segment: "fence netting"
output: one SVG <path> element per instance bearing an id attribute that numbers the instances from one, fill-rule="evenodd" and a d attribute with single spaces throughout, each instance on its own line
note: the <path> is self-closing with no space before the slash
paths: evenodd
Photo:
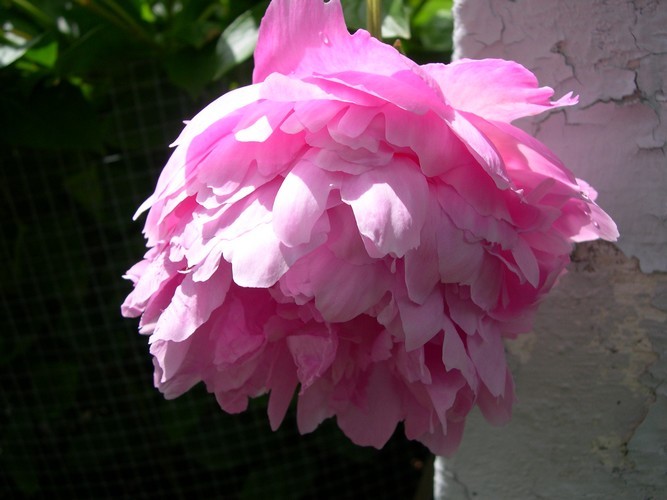
<path id="1" fill-rule="evenodd" d="M 194 115 L 212 95 L 198 102 L 170 84 L 153 65 L 130 66 L 123 77 L 110 83 L 108 105 L 101 127 L 104 146 L 95 151 L 78 151 L 75 136 L 64 139 L 71 147 L 30 149 L 16 145 L 0 149 L 1 228 L 0 257 L 5 269 L 0 274 L 0 293 L 4 331 L 0 338 L 0 498 L 136 498 L 311 499 L 413 499 L 428 458 L 423 446 L 406 441 L 400 428 L 382 451 L 353 446 L 330 420 L 309 436 L 298 436 L 293 410 L 276 433 L 269 429 L 265 399 L 254 400 L 246 413 L 232 416 L 225 414 L 201 385 L 174 401 L 167 401 L 154 389 L 147 338 L 137 334 L 137 320 L 122 319 L 119 307 L 132 285 L 120 277 L 145 251 L 141 229 L 143 220 L 130 220 L 137 206 L 149 195 L 170 152 L 168 146 L 182 129 L 182 120 Z"/>

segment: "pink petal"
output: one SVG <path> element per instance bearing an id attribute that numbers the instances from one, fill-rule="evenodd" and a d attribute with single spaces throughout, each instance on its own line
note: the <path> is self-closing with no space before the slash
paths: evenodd
<path id="1" fill-rule="evenodd" d="M 254 56 L 255 66 L 253 82 L 261 82 L 273 73 L 298 76 L 316 73 L 327 74 L 354 69 L 373 74 L 388 75 L 395 73 L 398 68 L 408 69 L 418 68 L 416 64 L 401 55 L 391 46 L 383 43 L 361 30 L 350 36 L 346 27 L 340 0 L 319 1 L 295 2 L 288 0 L 273 0 L 269 6 L 260 27 L 258 41 Z"/>
<path id="2" fill-rule="evenodd" d="M 338 341 L 336 336 L 329 333 L 326 328 L 322 328 L 321 331 L 314 331 L 306 333 L 288 336 L 286 340 L 289 351 L 297 368 L 297 375 L 303 391 L 313 384 L 332 364 L 336 355 Z"/>
<path id="3" fill-rule="evenodd" d="M 384 110 L 386 117 L 386 140 L 394 146 L 410 148 L 419 157 L 419 165 L 424 174 L 429 177 L 443 175 L 451 169 L 462 166 L 466 167 L 475 160 L 462 141 L 441 117 L 432 112 L 421 115 L 417 115 L 396 109 L 389 108 Z M 438 137 L 437 141 L 432 140 L 433 136 Z"/>
<path id="4" fill-rule="evenodd" d="M 369 379 L 368 384 L 365 389 L 366 395 L 364 407 L 353 404 L 349 404 L 345 410 L 339 413 L 337 418 L 338 424 L 345 434 L 355 443 L 362 446 L 373 446 L 379 449 L 387 442 L 393 433 L 398 422 L 402 419 L 403 415 L 400 399 L 395 387 L 395 383 L 389 370 L 383 362 L 375 365 Z"/>
<path id="5" fill-rule="evenodd" d="M 476 125 L 478 118 L 474 115 L 467 113 L 454 110 L 451 117 L 448 122 L 452 130 L 461 140 L 468 150 L 477 160 L 482 167 L 493 180 L 498 189 L 506 189 L 512 185 L 511 180 L 506 170 L 503 160 L 491 138 L 484 134 Z"/>
<path id="6" fill-rule="evenodd" d="M 322 421 L 334 415 L 334 410 L 329 404 L 332 388 L 328 380 L 324 379 L 319 379 L 312 385 L 303 391 L 299 396 L 297 407 L 297 424 L 300 433 L 305 434 L 314 431 Z"/>
<path id="7" fill-rule="evenodd" d="M 503 383 L 504 385 L 500 396 L 494 396 L 490 390 L 483 386 L 481 388 L 477 403 L 483 415 L 487 421 L 493 425 L 504 425 L 510 420 L 512 412 L 512 406 L 515 401 L 514 390 L 514 385 L 511 374 L 508 369 L 505 372 Z"/>
<path id="8" fill-rule="evenodd" d="M 250 358 L 257 356 L 266 343 L 266 339 L 261 333 L 253 331 L 246 319 L 246 309 L 242 301 L 237 296 L 233 296 L 228 298 L 225 304 L 216 314 L 211 323 L 211 331 L 215 332 L 212 353 L 214 365 L 239 365 Z M 234 295 L 235 290 L 229 293 Z"/>
<path id="9" fill-rule="evenodd" d="M 487 119 L 509 122 L 521 117 L 534 115 L 555 107 L 577 104 L 577 98 L 571 98 L 571 93 L 555 102 L 550 101 L 554 91 L 548 87 L 537 88 L 538 83 L 534 74 L 518 63 L 499 59 L 491 59 L 477 60 L 461 59 L 448 64 L 430 64 L 422 67 L 439 83 L 449 102 L 454 108 L 484 116 Z"/>
<path id="10" fill-rule="evenodd" d="M 248 231 L 236 238 L 233 245 L 229 245 L 223 253 L 225 259 L 232 264 L 232 273 L 234 282 L 242 287 L 265 288 L 272 286 L 288 271 L 289 265 L 285 256 L 282 243 L 276 236 L 271 223 L 263 223 Z"/>
<path id="11" fill-rule="evenodd" d="M 170 304 L 164 311 L 157 322 L 155 329 L 151 338 L 151 343 L 157 340 L 169 340 L 175 342 L 181 342 L 194 333 L 196 329 L 207 321 L 213 311 L 223 303 L 231 282 L 231 276 L 228 266 L 219 268 L 210 279 L 204 282 L 197 282 L 193 280 L 191 274 L 186 275 L 185 279 L 176 289 Z"/>
<path id="12" fill-rule="evenodd" d="M 160 176 L 154 193 L 142 204 L 134 215 L 134 219 L 160 199 L 164 198 L 185 184 L 187 171 L 184 167 L 195 157 L 203 155 L 211 146 L 219 136 L 220 125 L 228 126 L 223 118 L 256 101 L 259 97 L 259 86 L 251 85 L 234 90 L 225 94 L 210 104 L 200 112 L 190 121 L 174 144 L 178 146 L 167 163 Z M 200 145 L 194 157 L 190 145 L 195 138 Z M 190 176 L 194 175 L 194 171 L 190 170 Z"/>
<path id="13" fill-rule="evenodd" d="M 164 395 L 166 399 L 173 399 L 181 395 L 186 392 L 199 382 L 201 381 L 201 374 L 191 370 L 185 370 L 179 374 L 179 370 L 186 360 L 190 353 L 191 340 L 187 338 L 184 342 L 176 343 L 160 340 L 151 345 L 150 352 L 154 357 L 153 361 L 155 369 L 154 376 L 154 384 Z"/>
<path id="14" fill-rule="evenodd" d="M 459 370 L 470 386 L 476 389 L 477 385 L 477 378 L 474 365 L 467 352 L 460 335 L 453 324 L 447 320 L 445 328 L 444 342 L 442 348 L 442 360 L 447 371 L 454 369 Z"/>
<path id="15" fill-rule="evenodd" d="M 422 304 L 427 299 L 434 287 L 439 281 L 439 264 L 435 233 L 437 224 L 435 220 L 440 218 L 438 205 L 432 203 L 420 236 L 420 245 L 416 248 L 408 251 L 405 256 L 405 281 L 408 295 L 415 303 Z"/>
<path id="16" fill-rule="evenodd" d="M 327 251 L 323 251 L 306 264 L 310 270 L 310 275 L 316 307 L 326 321 L 335 322 L 341 322 L 348 321 L 369 309 L 376 304 L 389 289 L 391 281 L 391 276 L 382 263 L 375 263 L 367 265 L 355 265 L 339 260 Z"/>
<path id="17" fill-rule="evenodd" d="M 325 210 L 329 193 L 335 186 L 336 181 L 333 175 L 306 161 L 302 161 L 294 167 L 286 177 L 276 195 L 273 207 L 273 227 L 278 238 L 287 246 L 294 246 L 309 242 L 314 225 Z"/>
<path id="18" fill-rule="evenodd" d="M 438 289 L 435 289 L 423 304 L 416 304 L 406 298 L 397 301 L 402 323 L 403 329 L 405 333 L 405 347 L 407 351 L 411 351 L 422 346 L 433 338 L 437 333 L 441 331 L 444 325 L 444 307 L 442 295 Z"/>
<path id="19" fill-rule="evenodd" d="M 465 239 L 464 232 L 455 227 L 448 216 L 443 216 L 440 221 L 440 226 L 436 235 L 439 263 L 440 280 L 444 283 L 471 283 L 476 279 L 484 259 L 484 251 L 482 246 L 477 243 L 468 243 Z"/>
<path id="20" fill-rule="evenodd" d="M 432 401 L 433 407 L 438 417 L 439 422 L 444 432 L 447 433 L 448 420 L 447 415 L 448 411 L 454 404 L 458 391 L 465 383 L 462 377 L 455 372 L 451 373 L 444 373 L 439 370 L 439 374 L 434 377 L 433 383 L 426 386 L 426 389 Z"/>
<path id="21" fill-rule="evenodd" d="M 499 299 L 505 271 L 500 261 L 494 257 L 485 253 L 480 266 L 479 271 L 470 287 L 472 301 L 485 311 L 492 311 L 497 307 Z"/>
<path id="22" fill-rule="evenodd" d="M 468 337 L 468 351 L 481 380 L 488 389 L 491 395 L 495 397 L 502 395 L 505 388 L 506 366 L 504 350 L 503 344 L 500 335 L 491 335 L 484 339 L 480 334 L 476 334 Z"/>
<path id="23" fill-rule="evenodd" d="M 425 220 L 428 195 L 428 187 L 426 181 L 414 164 L 408 160 L 396 158 L 394 162 L 382 168 L 369 171 L 358 176 L 344 180 L 341 187 L 341 199 L 352 207 L 358 227 L 370 256 L 379 257 L 390 254 L 402 257 L 409 250 L 418 246 L 420 233 Z"/>
<path id="24" fill-rule="evenodd" d="M 153 294 L 157 293 L 178 271 L 184 267 L 182 262 L 173 262 L 169 260 L 167 252 L 162 252 L 156 247 L 148 251 L 144 259 L 130 269 L 124 277 L 133 281 L 135 285 L 133 290 L 121 306 L 121 311 L 124 317 L 134 317 L 138 316 L 142 313 Z"/>
<path id="25" fill-rule="evenodd" d="M 271 370 L 271 374 L 269 380 L 271 391 L 267 410 L 271 427 L 274 431 L 278 429 L 286 414 L 298 383 L 293 362 L 289 354 L 285 349 L 281 349 L 276 357 Z"/>

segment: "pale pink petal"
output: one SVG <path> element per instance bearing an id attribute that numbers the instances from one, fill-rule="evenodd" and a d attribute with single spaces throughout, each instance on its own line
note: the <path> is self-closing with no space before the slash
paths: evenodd
<path id="1" fill-rule="evenodd" d="M 219 268 L 207 282 L 195 282 L 189 273 L 176 289 L 173 298 L 158 320 L 151 338 L 151 343 L 157 340 L 167 340 L 175 342 L 179 342 L 184 340 L 194 333 L 196 329 L 207 321 L 214 309 L 220 306 L 224 301 L 231 282 L 231 275 L 227 266 Z"/>
<path id="2" fill-rule="evenodd" d="M 294 167 L 286 177 L 276 195 L 273 207 L 273 227 L 276 235 L 286 246 L 295 246 L 310 241 L 312 230 L 315 224 L 326 208 L 329 192 L 336 187 L 337 181 L 334 175 L 322 170 L 308 161 L 302 161 Z"/>
<path id="3" fill-rule="evenodd" d="M 154 376 L 154 384 L 164 395 L 165 399 L 173 399 L 181 395 L 186 392 L 199 382 L 201 381 L 201 375 L 194 371 L 179 371 L 189 353 L 190 342 L 188 338 L 185 342 L 179 343 L 173 343 L 165 341 L 159 341 L 151 345 L 150 352 L 154 356 L 153 361 L 155 369 Z M 174 378 L 175 373 L 179 375 Z"/>
<path id="4" fill-rule="evenodd" d="M 146 254 L 146 258 L 131 268 L 124 277 L 133 281 L 135 286 L 133 290 L 121 306 L 121 311 L 124 316 L 129 317 L 135 317 L 141 315 L 152 295 L 159 291 L 183 266 L 183 262 L 172 262 L 168 257 L 167 252 L 159 252 L 159 248 L 155 247 Z"/>
<path id="5" fill-rule="evenodd" d="M 382 263 L 376 263 L 365 265 L 355 265 L 339 260 L 327 251 L 320 253 L 318 257 L 309 262 L 310 276 L 316 306 L 326 321 L 335 322 L 341 322 L 348 321 L 362 313 L 378 302 L 389 289 L 391 281 L 391 275 Z"/>
<path id="6" fill-rule="evenodd" d="M 186 178 L 185 173 L 189 171 L 190 175 L 195 174 L 191 169 L 185 170 L 188 155 L 192 158 L 192 153 L 189 149 L 191 141 L 196 138 L 205 145 L 196 155 L 203 155 L 208 146 L 212 145 L 216 139 L 222 118 L 229 115 L 242 108 L 257 101 L 259 94 L 260 86 L 252 85 L 237 89 L 222 96 L 210 104 L 189 122 L 179 137 L 174 143 L 177 147 L 161 174 L 156 187 L 155 193 L 144 202 L 135 213 L 134 219 L 154 204 L 157 200 L 165 197 L 184 185 Z M 225 121 L 221 124 L 225 128 Z"/>
<path id="7" fill-rule="evenodd" d="M 450 317 L 467 335 L 474 335 L 478 330 L 482 313 L 481 309 L 470 299 L 470 292 L 468 287 L 453 284 L 445 286 L 445 300 L 448 307 Z"/>
<path id="8" fill-rule="evenodd" d="M 428 195 L 428 185 L 412 162 L 398 159 L 383 168 L 370 171 L 353 178 L 343 180 L 341 188 L 341 199 L 352 207 L 361 234 L 369 254 L 373 257 L 379 257 L 390 254 L 402 257 L 409 250 L 418 246 L 420 233 L 425 220 Z"/>
<path id="9" fill-rule="evenodd" d="M 288 271 L 289 267 L 283 251 L 283 245 L 275 234 L 271 223 L 263 223 L 237 237 L 233 245 L 229 245 L 223 252 L 224 258 L 232 264 L 232 273 L 234 281 L 240 286 L 249 287 L 265 288 L 274 285 L 283 274 Z"/>
<path id="10" fill-rule="evenodd" d="M 534 287 L 538 287 L 540 276 L 539 265 L 535 254 L 528 244 L 523 238 L 519 237 L 515 243 L 511 250 L 513 257 L 521 270 L 525 279 Z"/>
<path id="11" fill-rule="evenodd" d="M 433 378 L 433 382 L 426 387 L 426 389 L 432 401 L 433 407 L 438 417 L 439 422 L 444 432 L 447 432 L 448 420 L 448 411 L 454 404 L 458 392 L 463 386 L 465 382 L 461 376 L 454 373 L 440 373 Z"/>
<path id="12" fill-rule="evenodd" d="M 442 432 L 436 432 L 423 435 L 418 439 L 425 445 L 435 454 L 439 456 L 449 457 L 453 455 L 455 451 L 459 448 L 463 436 L 464 426 L 464 421 L 449 421 L 446 434 Z"/>
<path id="13" fill-rule="evenodd" d="M 251 358 L 257 356 L 266 343 L 266 339 L 261 332 L 253 332 L 246 319 L 246 308 L 233 289 L 229 295 L 233 295 L 217 313 L 211 322 L 211 332 L 213 333 L 212 348 L 213 364 L 218 365 L 239 365 Z"/>
<path id="14" fill-rule="evenodd" d="M 476 276 L 470 287 L 472 301 L 485 311 L 491 311 L 496 308 L 499 299 L 505 271 L 500 260 L 485 253 Z"/>

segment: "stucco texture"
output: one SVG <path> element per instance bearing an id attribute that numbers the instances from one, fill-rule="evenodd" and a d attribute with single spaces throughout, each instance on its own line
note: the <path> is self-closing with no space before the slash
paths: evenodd
<path id="1" fill-rule="evenodd" d="M 506 345 L 515 377 L 518 399 L 511 423 L 502 428 L 491 427 L 478 414 L 469 421 L 461 448 L 453 458 L 447 459 L 436 498 L 459 499 L 667 499 L 667 265 L 667 1 L 577 0 L 460 0 L 455 3 L 455 56 L 473 58 L 498 57 L 515 60 L 534 70 L 542 84 L 555 88 L 557 98 L 570 91 L 580 95 L 580 105 L 519 124 L 553 149 L 573 171 L 599 189 L 599 203 L 617 222 L 622 236 L 617 245 L 597 242 L 577 246 L 568 272 L 541 307 L 532 333 Z"/>
<path id="2" fill-rule="evenodd" d="M 558 97 L 572 90 L 581 99 L 578 106 L 542 116 L 523 125 L 555 151 L 576 174 L 590 182 L 600 193 L 599 202 L 617 222 L 621 235 L 619 246 L 628 255 L 638 257 L 642 271 L 667 270 L 667 2 L 655 0 L 515 0 L 459 0 L 455 6 L 455 57 L 483 58 L 498 57 L 518 61 L 534 71 L 542 84 L 553 87 Z"/>

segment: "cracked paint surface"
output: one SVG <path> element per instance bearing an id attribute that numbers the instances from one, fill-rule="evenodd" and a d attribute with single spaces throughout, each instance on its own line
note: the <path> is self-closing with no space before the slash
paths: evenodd
<path id="1" fill-rule="evenodd" d="M 644 272 L 667 271 L 667 2 L 655 0 L 562 0 L 557 2 L 546 0 L 458 0 L 455 6 L 455 56 L 472 58 L 497 57 L 516 60 L 535 72 L 542 84 L 552 86 L 558 97 L 570 91 L 580 96 L 580 105 L 553 113 L 520 124 L 551 147 L 577 175 L 589 181 L 600 193 L 599 202 L 618 224 L 621 235 L 619 246 L 628 255 L 637 257 Z"/>
<path id="2" fill-rule="evenodd" d="M 490 427 L 478 414 L 469 420 L 461 449 L 445 465 L 439 476 L 445 486 L 440 498 L 451 500 L 611 498 L 662 499 L 667 491 L 667 245 L 667 2 L 660 0 L 456 0 L 455 57 L 499 57 L 516 60 L 534 71 L 542 84 L 554 87 L 557 98 L 571 90 L 580 95 L 580 105 L 519 124 L 553 149 L 573 171 L 599 189 L 599 203 L 617 222 L 622 236 L 617 246 L 598 241 L 576 247 L 568 273 L 538 312 L 533 332 L 506 344 L 519 396 L 511 423 L 503 429 Z"/>

